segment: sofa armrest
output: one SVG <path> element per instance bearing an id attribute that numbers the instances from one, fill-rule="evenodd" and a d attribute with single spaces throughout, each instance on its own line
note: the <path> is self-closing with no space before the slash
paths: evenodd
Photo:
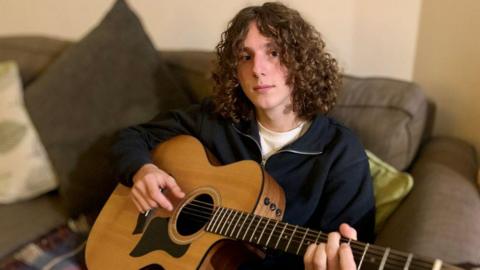
<path id="1" fill-rule="evenodd" d="M 460 140 L 442 137 L 429 140 L 423 146 L 411 170 L 414 180 L 414 186 L 411 192 L 385 224 L 384 228 L 377 237 L 376 244 L 435 258 L 439 258 L 451 263 L 458 263 L 467 262 L 480 264 L 480 242 L 477 237 L 480 233 L 480 196 L 475 181 L 478 168 L 475 151 L 472 146 Z"/>

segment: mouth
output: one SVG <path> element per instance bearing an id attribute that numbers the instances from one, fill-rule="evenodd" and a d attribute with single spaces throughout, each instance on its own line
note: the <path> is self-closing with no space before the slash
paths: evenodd
<path id="1" fill-rule="evenodd" d="M 263 85 L 257 85 L 252 88 L 256 91 L 264 91 L 269 89 L 275 87 L 275 85 L 261 84 Z"/>

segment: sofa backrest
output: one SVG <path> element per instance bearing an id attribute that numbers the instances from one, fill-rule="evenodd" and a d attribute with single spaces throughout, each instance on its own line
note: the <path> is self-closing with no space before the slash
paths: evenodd
<path id="1" fill-rule="evenodd" d="M 365 147 L 390 164 L 401 170 L 407 169 L 414 157 L 425 134 L 428 115 L 428 103 L 426 98 L 419 86 L 413 83 L 404 81 L 384 78 L 361 78 L 345 75 L 343 79 L 343 87 L 336 106 L 329 114 L 357 133 Z M 198 101 L 211 93 L 212 83 L 210 74 L 214 64 L 215 56 L 212 52 L 196 51 L 166 51 L 161 53 L 178 81 L 182 83 L 182 87 L 190 92 L 193 100 Z"/>
<path id="2" fill-rule="evenodd" d="M 425 135 L 427 124 L 431 126 L 428 113 L 428 102 L 419 86 L 413 83 L 404 81 L 384 78 L 361 78 L 350 76 L 344 76 L 342 89 L 336 107 L 329 114 L 357 133 L 365 147 L 390 164 L 401 170 L 407 169 L 417 152 L 422 139 Z M 45 37 L 11 37 L 9 38 L 0 38 L 0 61 L 7 60 L 16 60 L 19 64 L 20 72 L 25 85 L 36 78 L 71 42 Z M 194 102 L 198 102 L 204 97 L 211 94 L 212 85 L 211 76 L 215 55 L 211 51 L 162 51 L 158 53 L 166 62 L 180 86 L 187 91 Z"/>

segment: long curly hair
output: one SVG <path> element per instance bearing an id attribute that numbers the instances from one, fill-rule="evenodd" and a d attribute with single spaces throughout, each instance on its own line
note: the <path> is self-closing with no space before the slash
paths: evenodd
<path id="1" fill-rule="evenodd" d="M 226 30 L 222 33 L 220 42 L 216 47 L 216 67 L 212 75 L 214 83 L 213 90 L 215 111 L 223 117 L 235 122 L 251 119 L 254 111 L 254 106 L 243 93 L 237 77 L 237 65 L 240 58 L 240 53 L 247 34 L 250 22 L 255 21 L 261 34 L 273 40 L 279 49 L 281 64 L 287 68 L 288 72 L 286 83 L 292 88 L 292 108 L 299 118 L 310 120 L 318 113 L 326 113 L 334 106 L 341 83 L 337 62 L 330 54 L 325 51 L 325 43 L 322 39 L 320 33 L 311 25 L 302 18 L 298 11 L 291 9 L 280 3 L 267 2 L 260 6 L 252 6 L 244 8 L 230 21 Z"/>

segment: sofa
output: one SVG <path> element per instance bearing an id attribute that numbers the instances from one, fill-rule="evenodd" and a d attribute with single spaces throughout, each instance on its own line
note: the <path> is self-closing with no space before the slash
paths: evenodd
<path id="1" fill-rule="evenodd" d="M 119 0 L 98 25 L 81 40 L 73 41 L 44 36 L 0 36 L 0 61 L 12 60 L 17 63 L 24 90 L 25 104 L 58 178 L 58 188 L 30 199 L 0 206 L 0 258 L 8 254 L 71 218 L 84 213 L 97 213 L 117 183 L 112 174 L 108 150 L 116 131 L 131 125 L 147 121 L 157 114 L 198 102 L 212 92 L 210 74 L 215 56 L 214 51 L 187 50 L 156 50 L 144 32 L 139 18 L 131 11 L 126 3 Z M 480 197 L 476 180 L 479 168 L 476 151 L 472 145 L 458 138 L 431 135 L 435 121 L 435 104 L 424 95 L 421 87 L 415 83 L 387 78 L 365 78 L 343 75 L 343 85 L 336 107 L 328 114 L 353 130 L 367 149 L 397 170 L 409 173 L 413 178 L 413 188 L 401 201 L 377 233 L 375 244 L 429 257 L 440 258 L 447 262 L 480 264 Z"/>

